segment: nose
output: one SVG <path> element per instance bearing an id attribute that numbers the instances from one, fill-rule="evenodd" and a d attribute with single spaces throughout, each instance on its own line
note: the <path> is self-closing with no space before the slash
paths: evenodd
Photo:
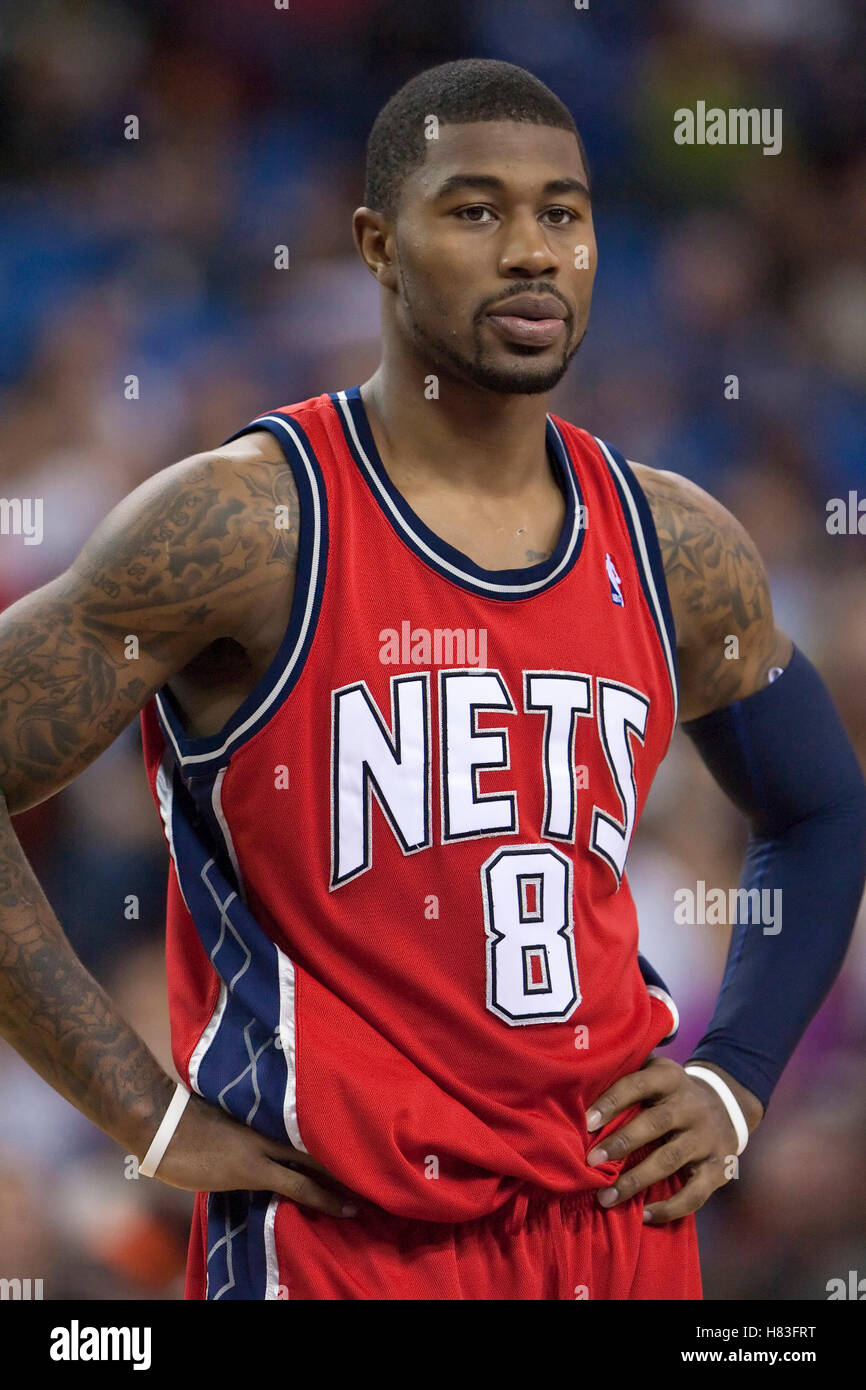
<path id="1" fill-rule="evenodd" d="M 531 212 L 511 218 L 507 224 L 506 237 L 500 254 L 500 274 L 517 278 L 540 278 L 553 275 L 559 268 L 559 258 L 550 246 L 543 228 Z"/>

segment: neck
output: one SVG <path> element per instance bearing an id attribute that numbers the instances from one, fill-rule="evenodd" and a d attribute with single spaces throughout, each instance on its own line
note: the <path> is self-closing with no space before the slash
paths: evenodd
<path id="1" fill-rule="evenodd" d="M 448 376 L 436 369 L 441 398 L 429 400 L 425 395 L 425 380 L 433 365 L 385 358 L 373 375 L 361 386 L 361 394 L 380 454 L 394 480 L 427 476 L 462 489 L 504 496 L 519 492 L 550 471 L 546 455 L 547 395 L 512 395 L 488 391 Z"/>

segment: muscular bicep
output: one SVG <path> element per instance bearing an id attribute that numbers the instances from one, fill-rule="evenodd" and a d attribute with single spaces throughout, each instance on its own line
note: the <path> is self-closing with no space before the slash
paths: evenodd
<path id="1" fill-rule="evenodd" d="M 677 634 L 681 721 L 688 721 L 740 699 L 767 685 L 772 667 L 786 667 L 792 653 L 792 641 L 776 627 L 766 571 L 753 541 L 735 516 L 702 489 L 678 475 L 633 465 L 654 517 Z"/>
<path id="2" fill-rule="evenodd" d="M 248 445 L 234 453 L 202 454 L 163 470 L 123 501 L 98 528 L 67 572 L 43 588 L 21 599 L 0 615 L 0 790 L 14 814 L 58 791 L 95 759 L 138 714 L 153 694 L 217 638 L 239 638 L 294 576 L 297 539 L 297 501 L 288 467 L 255 455 Z"/>

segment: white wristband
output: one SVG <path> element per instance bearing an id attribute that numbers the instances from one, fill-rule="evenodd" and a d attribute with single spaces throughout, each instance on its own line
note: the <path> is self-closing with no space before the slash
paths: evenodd
<path id="1" fill-rule="evenodd" d="M 191 1094 L 182 1084 L 178 1083 L 173 1097 L 145 1155 L 139 1166 L 139 1174 L 146 1177 L 154 1176 L 179 1123 Z"/>
<path id="2" fill-rule="evenodd" d="M 741 1108 L 729 1086 L 717 1073 L 705 1067 L 695 1064 L 685 1066 L 684 1070 L 689 1074 L 697 1076 L 708 1084 L 717 1092 L 725 1107 L 736 1133 L 738 1145 L 736 1152 L 739 1157 L 748 1143 L 749 1131 Z"/>

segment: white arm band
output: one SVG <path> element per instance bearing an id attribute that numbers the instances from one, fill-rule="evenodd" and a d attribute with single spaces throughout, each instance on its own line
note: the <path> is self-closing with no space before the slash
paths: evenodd
<path id="1" fill-rule="evenodd" d="M 684 1070 L 689 1074 L 697 1076 L 708 1084 L 717 1092 L 725 1107 L 736 1133 L 738 1145 L 736 1152 L 739 1157 L 748 1143 L 749 1131 L 741 1108 L 729 1086 L 716 1072 L 697 1064 L 685 1065 Z"/>
<path id="2" fill-rule="evenodd" d="M 191 1094 L 182 1084 L 178 1083 L 173 1097 L 145 1155 L 139 1166 L 139 1174 L 146 1177 L 154 1176 L 179 1123 Z"/>

